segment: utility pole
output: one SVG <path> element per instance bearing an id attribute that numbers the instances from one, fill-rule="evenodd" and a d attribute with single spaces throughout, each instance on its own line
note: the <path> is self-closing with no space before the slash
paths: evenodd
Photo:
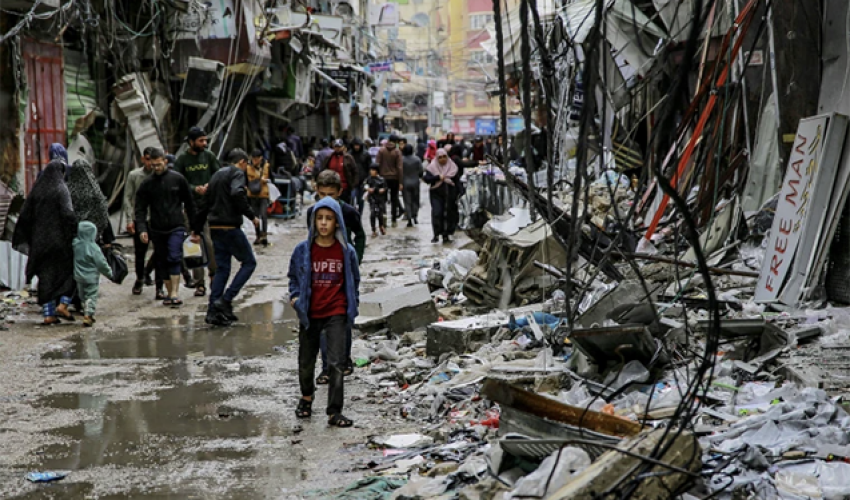
<path id="1" fill-rule="evenodd" d="M 432 36 L 433 15 L 436 10 L 436 0 L 434 5 L 431 9 L 427 28 L 428 32 L 428 48 L 426 60 L 427 91 L 428 93 L 428 107 L 426 130 L 433 125 L 435 111 L 434 106 L 434 99 L 432 82 L 431 78 L 432 74 L 432 59 L 433 55 Z"/>

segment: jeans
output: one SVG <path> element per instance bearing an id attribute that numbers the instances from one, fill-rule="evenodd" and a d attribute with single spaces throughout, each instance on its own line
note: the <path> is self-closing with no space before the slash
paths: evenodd
<path id="1" fill-rule="evenodd" d="M 399 198 L 399 187 L 400 185 L 398 180 L 387 179 L 386 181 L 391 203 L 391 220 L 394 222 L 403 215 Z"/>
<path id="2" fill-rule="evenodd" d="M 268 214 L 269 198 L 249 198 L 250 205 L 257 218 L 259 218 L 260 222 L 259 233 L 266 234 L 268 230 Z"/>
<path id="3" fill-rule="evenodd" d="M 238 229 L 212 229 L 211 233 L 218 269 L 212 280 L 209 303 L 211 308 L 219 298 L 231 303 L 250 278 L 256 268 L 256 260 L 250 243 L 242 230 Z M 225 290 L 231 271 L 231 257 L 242 263 L 229 288 Z"/>
<path id="4" fill-rule="evenodd" d="M 99 283 L 83 283 L 77 282 L 77 288 L 84 311 L 84 315 L 90 317 L 94 316 L 96 310 L 99 293 Z"/>
<path id="5" fill-rule="evenodd" d="M 363 211 L 365 203 L 364 196 L 365 191 L 362 185 L 353 189 L 352 195 L 352 204 L 357 207 L 358 211 L 362 218 Z"/>
<path id="6" fill-rule="evenodd" d="M 134 261 L 135 267 L 136 279 L 139 281 L 143 281 L 148 274 L 146 271 L 145 261 L 147 252 L 149 247 L 149 243 L 141 243 L 140 235 L 137 231 L 133 236 L 135 263 Z"/>
<path id="7" fill-rule="evenodd" d="M 410 223 L 414 220 L 418 220 L 418 215 L 420 204 L 420 187 L 418 182 L 416 186 L 405 186 L 403 192 L 404 205 L 405 205 L 406 218 Z"/>
<path id="8" fill-rule="evenodd" d="M 299 338 L 299 381 L 302 396 L 311 397 L 315 396 L 315 367 L 323 335 L 327 338 L 329 367 L 329 386 L 327 415 L 341 414 L 344 403 L 344 381 L 343 372 L 345 365 L 346 331 L 348 330 L 347 319 L 345 314 L 322 319 L 310 318 L 310 328 L 300 327 Z"/>
<path id="9" fill-rule="evenodd" d="M 328 360 L 327 335 L 321 335 L 321 348 L 322 370 L 323 372 L 327 372 L 329 368 Z M 351 326 L 349 325 L 346 332 L 346 354 L 344 364 L 346 368 L 351 361 L 351 352 L 353 343 Z"/>
<path id="10" fill-rule="evenodd" d="M 171 276 L 180 276 L 183 253 L 182 247 L 186 236 L 186 232 L 184 228 L 178 228 L 169 233 L 149 233 L 150 238 L 154 246 L 154 255 L 156 259 L 157 279 L 161 277 L 164 280 Z"/>

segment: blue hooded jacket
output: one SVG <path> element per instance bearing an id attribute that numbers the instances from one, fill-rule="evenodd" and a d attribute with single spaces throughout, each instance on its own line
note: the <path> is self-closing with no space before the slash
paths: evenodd
<path id="1" fill-rule="evenodd" d="M 309 231 L 308 239 L 298 244 L 294 250 L 291 257 L 288 275 L 290 300 L 298 299 L 295 304 L 294 308 L 303 327 L 308 328 L 310 324 L 309 312 L 311 297 L 312 274 L 311 255 L 311 247 L 316 236 L 314 216 L 320 208 L 327 208 L 332 210 L 336 216 L 337 223 L 336 238 L 343 247 L 344 261 L 344 288 L 347 300 L 347 313 L 349 325 L 353 325 L 358 314 L 360 277 L 358 259 L 354 247 L 347 243 L 345 224 L 340 204 L 330 197 L 326 197 L 314 206 L 308 223 Z"/>

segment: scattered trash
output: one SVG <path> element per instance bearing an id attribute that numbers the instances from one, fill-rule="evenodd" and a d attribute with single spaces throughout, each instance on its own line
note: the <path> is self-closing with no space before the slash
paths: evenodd
<path id="1" fill-rule="evenodd" d="M 26 479 L 31 482 L 36 483 L 43 483 L 56 481 L 61 480 L 68 476 L 69 472 L 46 471 L 44 472 L 31 472 L 26 475 Z"/>

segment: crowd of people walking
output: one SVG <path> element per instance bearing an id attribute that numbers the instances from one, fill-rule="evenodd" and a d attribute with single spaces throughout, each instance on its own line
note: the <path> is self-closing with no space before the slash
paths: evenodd
<path id="1" fill-rule="evenodd" d="M 232 304 L 257 267 L 255 252 L 242 227 L 245 218 L 255 226 L 255 246 L 269 246 L 268 216 L 280 201 L 272 195 L 275 178 L 283 178 L 294 187 L 285 201 L 290 204 L 293 191 L 302 199 L 310 191 L 317 202 L 306 211 L 309 238 L 294 249 L 289 266 L 290 301 L 300 320 L 299 377 L 303 397 L 295 411 L 299 418 L 311 417 L 315 384 L 330 384 L 328 412 L 330 425 L 346 427 L 353 423 L 342 414 L 344 377 L 353 373 L 351 332 L 359 300 L 359 269 L 366 247 L 366 233 L 362 219 L 367 203 L 373 239 L 384 235 L 402 219 L 408 229 L 419 224 L 421 184 L 428 186 L 434 242 L 450 242 L 458 222 L 458 199 L 463 189 L 461 181 L 464 167 L 477 164 L 480 147 L 464 148 L 451 134 L 439 141 L 422 137 L 415 146 L 401 137 L 389 136 L 377 145 L 370 139 L 322 139 L 314 151 L 312 141 L 305 144 L 290 126 L 284 126 L 275 146 L 263 143 L 249 153 L 235 147 L 221 160 L 209 150 L 207 132 L 195 126 L 188 131 L 184 152 L 175 157 L 154 146 L 143 150 L 138 168 L 131 170 L 125 179 L 122 209 L 128 235 L 132 237 L 135 279 L 130 293 L 142 296 L 145 287 L 154 286 L 154 298 L 171 309 L 182 306 L 181 281 L 199 297 L 207 296 L 207 276 L 210 284 L 205 322 L 219 327 L 238 321 Z M 94 324 L 101 275 L 120 283 L 127 270 L 120 253 L 111 251 L 116 239 L 109 216 L 109 202 L 101 190 L 91 164 L 81 158 L 70 165 L 65 147 L 55 143 L 49 148 L 50 160 L 39 175 L 24 204 L 13 235 L 13 247 L 28 256 L 27 282 L 37 279 L 37 292 L 45 326 L 76 320 L 70 309 L 75 303 L 86 327 Z M 313 379 L 317 354 L 323 359 L 320 375 Z M 234 258 L 240 266 L 231 280 Z"/>

